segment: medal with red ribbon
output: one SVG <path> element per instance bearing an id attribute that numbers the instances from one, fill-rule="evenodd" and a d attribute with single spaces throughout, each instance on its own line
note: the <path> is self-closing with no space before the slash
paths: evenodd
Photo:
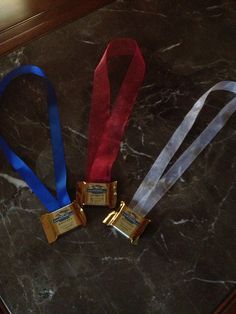
<path id="1" fill-rule="evenodd" d="M 77 189 L 77 201 L 82 205 L 107 206 L 111 208 L 115 207 L 117 199 L 117 181 L 111 182 L 111 176 L 112 167 L 118 155 L 122 138 L 130 115 L 145 74 L 145 63 L 141 52 L 135 40 L 124 38 L 114 40 L 109 43 L 101 60 L 95 70 L 94 76 L 91 111 L 90 110 L 89 131 L 88 156 L 88 162 L 86 174 L 86 181 L 78 182 Z M 111 102 L 111 98 L 110 83 L 108 73 L 108 62 L 113 58 L 123 56 L 131 56 L 131 60 L 117 96 L 113 104 Z"/>

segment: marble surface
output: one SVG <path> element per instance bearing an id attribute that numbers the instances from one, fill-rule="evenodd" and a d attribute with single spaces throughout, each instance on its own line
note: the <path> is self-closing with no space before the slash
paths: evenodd
<path id="1" fill-rule="evenodd" d="M 209 146 L 162 200 L 155 206 L 150 216 L 152 222 L 137 246 L 131 246 L 129 242 L 100 223 L 109 210 L 101 208 L 87 210 L 88 227 L 68 233 L 51 246 L 47 244 L 39 219 L 46 209 L 11 168 L 4 157 L 0 154 L 0 292 L 14 314 L 43 313 L 148 313 L 169 314 L 210 313 L 236 284 L 236 227 L 236 188 L 235 159 L 236 129 L 234 116 Z M 147 73 L 122 144 L 120 154 L 113 170 L 113 177 L 119 180 L 120 198 L 129 201 L 158 154 L 195 101 L 211 86 L 221 80 L 236 80 L 236 46 L 235 42 L 236 22 L 236 5 L 234 1 L 218 0 L 197 1 L 151 0 L 129 0 L 116 2 L 92 14 L 31 43 L 20 49 L 0 58 L 0 76 L 21 64 L 33 63 L 43 68 L 54 83 L 58 95 L 68 171 L 68 186 L 72 199 L 75 194 L 75 184 L 78 179 L 83 179 L 86 159 L 88 115 L 90 105 L 93 71 L 110 39 L 127 36 L 135 38 L 141 47 L 147 66 Z M 54 189 L 52 161 L 44 91 L 42 81 L 31 76 L 14 81 L 1 100 L 1 120 L 0 131 L 19 155 L 31 166 L 50 188 Z M 187 138 L 181 150 L 187 147 L 232 95 L 224 93 L 213 93 L 195 126 Z M 118 86 L 120 70 L 116 69 L 111 75 L 115 91 Z"/>

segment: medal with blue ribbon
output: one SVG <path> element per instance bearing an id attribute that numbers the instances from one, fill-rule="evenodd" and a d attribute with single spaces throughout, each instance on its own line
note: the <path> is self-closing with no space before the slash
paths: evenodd
<path id="1" fill-rule="evenodd" d="M 56 95 L 55 91 L 50 81 L 45 74 L 39 67 L 32 65 L 26 65 L 16 68 L 5 76 L 0 83 L 0 98 L 8 85 L 16 78 L 23 75 L 32 74 L 44 79 L 47 91 L 47 99 L 51 141 L 54 164 L 54 168 L 56 187 L 56 197 L 53 196 L 37 176 L 27 165 L 9 146 L 3 137 L 0 135 L 0 147 L 14 170 L 22 177 L 29 187 L 38 197 L 42 203 L 47 209 L 49 213 L 45 214 L 41 216 L 41 222 L 49 244 L 57 240 L 58 236 L 79 226 L 86 224 L 86 218 L 83 211 L 76 201 L 72 202 L 71 201 L 67 191 L 66 182 L 67 178 L 63 144 Z"/>

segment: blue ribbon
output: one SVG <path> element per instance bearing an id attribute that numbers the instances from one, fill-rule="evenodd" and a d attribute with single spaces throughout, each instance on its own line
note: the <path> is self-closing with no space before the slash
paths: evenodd
<path id="1" fill-rule="evenodd" d="M 32 74 L 40 77 L 44 79 L 47 87 L 47 98 L 49 118 L 50 131 L 54 164 L 54 170 L 56 182 L 56 193 L 57 197 L 54 197 L 40 180 L 34 173 L 11 149 L 2 136 L 0 136 L 0 147 L 13 168 L 21 176 L 31 189 L 39 198 L 45 207 L 51 212 L 67 205 L 71 203 L 71 201 L 66 188 L 66 169 L 60 123 L 55 91 L 51 83 L 43 71 L 39 67 L 31 65 L 24 65 L 26 66 L 21 66 L 7 74 L 0 83 L 0 97 L 1 97 L 6 88 L 11 81 L 17 77 L 27 74 Z"/>

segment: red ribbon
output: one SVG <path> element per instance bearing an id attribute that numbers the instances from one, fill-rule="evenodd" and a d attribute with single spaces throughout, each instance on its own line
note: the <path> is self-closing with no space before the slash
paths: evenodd
<path id="1" fill-rule="evenodd" d="M 140 50 L 135 40 L 124 38 L 114 40 L 109 43 L 101 60 L 94 72 L 94 76 L 91 111 L 90 110 L 89 133 L 88 156 L 87 177 L 87 182 L 111 182 L 111 172 L 112 166 L 117 157 L 120 148 L 120 144 L 130 115 L 140 87 L 143 81 L 145 70 L 145 63 Z M 108 60 L 114 57 L 125 56 L 133 56 L 120 89 L 113 106 L 110 100 L 110 84 L 108 74 Z"/>

